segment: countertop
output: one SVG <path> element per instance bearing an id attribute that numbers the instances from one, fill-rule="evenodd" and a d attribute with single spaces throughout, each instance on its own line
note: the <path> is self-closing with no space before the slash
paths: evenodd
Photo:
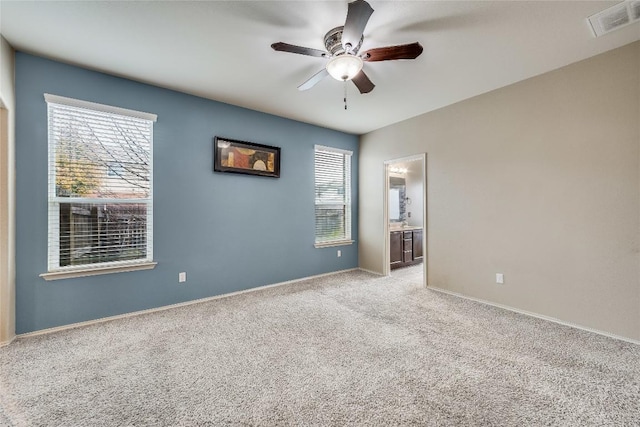
<path id="1" fill-rule="evenodd" d="M 401 231 L 405 231 L 420 230 L 424 227 L 420 226 L 400 226 L 402 227 L 395 226 L 391 226 L 390 224 L 389 229 L 390 232 Z"/>

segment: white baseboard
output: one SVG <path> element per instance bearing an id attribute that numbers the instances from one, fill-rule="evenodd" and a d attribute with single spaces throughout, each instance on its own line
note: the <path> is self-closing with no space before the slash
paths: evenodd
<path id="1" fill-rule="evenodd" d="M 154 308 L 121 314 L 87 321 L 74 323 L 35 331 L 17 335 L 10 341 L 1 345 L 7 345 L 17 338 L 25 338 L 48 334 L 92 325 L 135 316 L 157 312 L 206 302 L 238 295 L 267 289 L 292 284 L 303 281 L 334 275 L 351 271 L 358 270 L 358 268 L 354 268 L 325 273 L 277 283 L 219 295 Z"/>
<path id="2" fill-rule="evenodd" d="M 17 336 L 15 334 L 12 338 L 6 341 L 2 342 L 0 342 L 0 348 L 5 347 L 3 346 L 8 346 L 10 344 L 15 340 Z"/>
<path id="3" fill-rule="evenodd" d="M 429 286 L 428 289 L 465 299 L 491 306 L 514 312 L 528 316 L 548 321 L 566 326 L 585 331 L 605 336 L 611 338 L 631 343 L 636 345 L 640 345 L 640 341 L 591 328 L 563 321 L 562 320 L 528 311 L 519 309 L 513 307 L 468 296 L 455 292 L 436 287 Z"/>
<path id="4" fill-rule="evenodd" d="M 377 276 L 386 277 L 384 274 L 374 271 L 362 268 L 357 268 L 361 271 L 372 274 Z"/>

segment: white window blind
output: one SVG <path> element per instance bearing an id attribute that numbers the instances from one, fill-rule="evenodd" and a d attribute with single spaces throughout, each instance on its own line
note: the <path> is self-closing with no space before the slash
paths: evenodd
<path id="1" fill-rule="evenodd" d="M 316 145 L 315 150 L 315 240 L 316 246 L 330 245 L 351 242 L 351 162 L 352 152 L 334 148 Z"/>
<path id="2" fill-rule="evenodd" d="M 49 153 L 48 178 L 49 183 L 48 200 L 48 270 L 51 272 L 152 261 L 152 147 L 154 115 L 45 94 L 48 107 Z"/>

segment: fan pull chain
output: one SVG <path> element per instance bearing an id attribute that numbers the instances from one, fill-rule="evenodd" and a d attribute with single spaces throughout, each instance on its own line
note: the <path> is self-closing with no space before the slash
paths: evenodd
<path id="1" fill-rule="evenodd" d="M 344 80 L 344 109 L 347 110 L 347 82 L 348 81 Z"/>

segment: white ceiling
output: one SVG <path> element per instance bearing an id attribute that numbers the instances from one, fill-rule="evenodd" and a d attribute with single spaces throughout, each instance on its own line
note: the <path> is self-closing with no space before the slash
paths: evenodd
<path id="1" fill-rule="evenodd" d="M 363 134 L 388 125 L 572 63 L 640 39 L 640 24 L 634 24 L 599 38 L 593 38 L 586 17 L 619 2 L 601 1 L 368 1 L 375 10 L 366 28 L 362 52 L 370 48 L 418 42 L 424 46 L 424 53 L 415 60 L 365 63 L 365 71 L 376 86 L 372 93 L 361 95 L 352 83 L 348 84 L 348 111 L 343 106 L 344 83 L 327 78 L 307 92 L 299 92 L 296 87 L 325 66 L 325 59 L 272 51 L 270 44 L 280 41 L 324 50 L 323 36 L 331 28 L 344 24 L 348 1 L 303 1 L 275 2 L 253 1 L 157 2 L 135 1 L 2 1 L 0 5 L 0 32 L 15 49 L 195 95 L 355 134 Z"/>

